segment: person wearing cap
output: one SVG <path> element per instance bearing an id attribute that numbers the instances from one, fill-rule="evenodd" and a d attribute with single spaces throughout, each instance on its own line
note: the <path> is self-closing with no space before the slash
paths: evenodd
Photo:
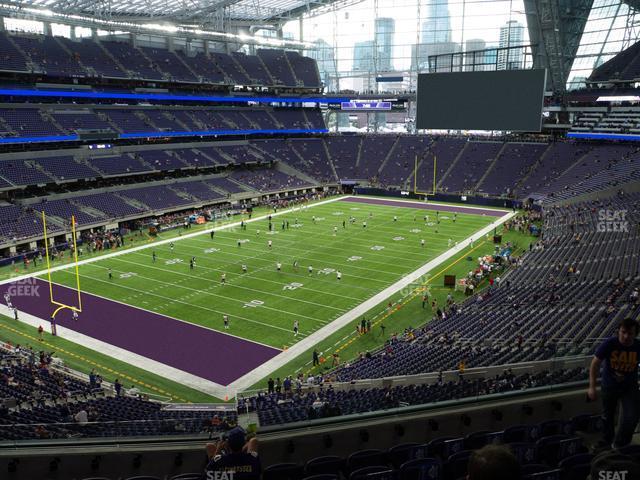
<path id="1" fill-rule="evenodd" d="M 587 395 L 590 400 L 596 400 L 597 396 L 596 389 L 597 378 L 602 364 L 601 393 L 603 408 L 604 426 L 602 446 L 619 448 L 630 444 L 634 432 L 640 416 L 640 392 L 638 386 L 638 363 L 640 359 L 640 341 L 636 338 L 638 333 L 638 324 L 633 318 L 625 318 L 619 323 L 617 335 L 606 340 L 599 346 L 591 363 L 590 370 L 590 380 Z M 615 422 L 618 403 L 622 408 L 620 425 L 616 435 L 615 431 Z"/>
<path id="2" fill-rule="evenodd" d="M 261 465 L 257 451 L 257 439 L 254 437 L 247 441 L 245 431 L 240 427 L 234 427 L 222 440 L 217 443 L 207 443 L 206 449 L 209 460 L 206 469 L 207 474 L 210 472 L 224 472 L 230 474 L 234 480 L 259 480 L 261 473 Z"/>

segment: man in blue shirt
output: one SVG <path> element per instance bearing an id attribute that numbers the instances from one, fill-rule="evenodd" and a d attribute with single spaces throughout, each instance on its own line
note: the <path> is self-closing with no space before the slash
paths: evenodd
<path id="1" fill-rule="evenodd" d="M 640 395 L 638 387 L 638 364 L 640 357 L 640 342 L 636 337 L 638 333 L 638 324 L 633 318 L 626 318 L 619 323 L 617 335 L 606 340 L 599 346 L 592 361 L 590 369 L 590 382 L 588 392 L 588 396 L 592 401 L 597 399 L 596 386 L 597 378 L 602 364 L 601 392 L 603 405 L 604 427 L 604 442 L 606 446 L 610 445 L 614 448 L 620 448 L 630 443 L 640 416 Z M 617 436 L 615 432 L 615 420 L 618 403 L 622 404 L 622 413 Z"/>
<path id="2" fill-rule="evenodd" d="M 259 480 L 261 473 L 261 466 L 257 451 L 257 439 L 254 437 L 245 443 L 245 431 L 240 427 L 236 427 L 229 432 L 226 436 L 226 440 L 222 440 L 216 444 L 211 443 L 206 446 L 207 453 L 209 460 L 206 469 L 206 479 L 224 478 L 228 477 L 234 480 Z M 223 471 L 226 475 L 222 475 Z"/>

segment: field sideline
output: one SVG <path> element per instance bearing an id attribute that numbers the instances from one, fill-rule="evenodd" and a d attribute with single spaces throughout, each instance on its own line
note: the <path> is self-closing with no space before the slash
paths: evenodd
<path id="1" fill-rule="evenodd" d="M 311 348 L 322 338 L 334 333 L 400 290 L 424 281 L 425 275 L 436 265 L 469 248 L 467 238 L 483 235 L 514 214 L 502 210 L 466 209 L 453 215 L 456 207 L 439 204 L 430 205 L 405 203 L 377 204 L 370 199 L 358 197 L 331 199 L 294 212 L 281 210 L 273 218 L 273 230 L 270 234 L 266 218 L 254 218 L 241 230 L 238 223 L 218 228 L 213 240 L 206 231 L 166 240 L 91 259 L 80 266 L 82 290 L 103 301 L 121 305 L 131 313 L 121 329 L 118 323 L 120 315 L 111 318 L 111 330 L 126 330 L 143 311 L 163 320 L 153 325 L 169 324 L 178 334 L 169 337 L 166 348 L 175 358 L 154 359 L 152 355 L 141 355 L 157 362 L 150 370 L 156 373 L 162 363 L 182 371 L 188 352 L 193 353 L 195 361 L 219 365 L 215 358 L 218 343 L 241 342 L 223 353 L 225 377 L 211 371 L 203 374 L 208 382 L 222 388 L 206 389 L 207 393 L 219 398 L 249 387 Z M 254 347 L 265 348 L 265 355 L 234 373 L 234 361 L 229 362 L 229 351 L 243 356 Z M 100 307 L 93 312 L 84 312 L 76 325 L 70 324 L 70 318 L 61 317 L 61 326 L 79 331 L 91 324 L 86 317 L 97 317 Z M 53 280 L 60 285 L 72 285 L 74 279 L 65 265 L 53 272 Z M 193 337 L 211 335 L 211 343 L 189 350 Z M 123 351 L 135 333 L 134 327 L 123 340 L 112 342 Z M 224 329 L 222 317 L 229 314 L 229 330 Z M 294 320 L 299 322 L 300 332 L 296 337 L 293 333 Z M 190 257 L 196 257 L 195 269 L 189 269 Z M 189 339 L 184 330 L 193 329 L 195 333 Z M 189 382 L 189 387 L 199 390 L 197 382 Z M 201 372 L 186 372 L 195 377 L 201 377 Z M 241 264 L 247 265 L 247 273 L 242 273 Z M 313 265 L 313 274 L 308 274 L 308 265 Z M 227 275 L 225 285 L 221 281 L 221 274 Z M 358 219 L 353 223 L 348 222 L 350 215 Z M 342 272 L 342 280 L 337 279 L 337 270 Z M 156 262 L 152 260 L 151 251 L 156 253 Z M 184 326 L 176 330 L 174 324 Z"/>

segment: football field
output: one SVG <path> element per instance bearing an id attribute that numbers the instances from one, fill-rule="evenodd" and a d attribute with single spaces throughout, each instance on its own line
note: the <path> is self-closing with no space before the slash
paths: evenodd
<path id="1" fill-rule="evenodd" d="M 237 224 L 201 234 L 184 236 L 171 241 L 157 241 L 147 246 L 80 265 L 79 270 L 84 305 L 78 321 L 71 320 L 70 310 L 61 311 L 57 318 L 63 336 L 101 352 L 173 378 L 198 390 L 199 380 L 223 387 L 258 369 L 257 381 L 269 373 L 259 368 L 278 358 L 308 350 L 316 343 L 313 334 L 357 322 L 361 313 L 358 308 L 448 251 L 468 246 L 470 237 L 507 215 L 507 211 L 348 196 L 335 201 L 274 213 L 271 219 L 243 217 L 244 227 Z M 55 298 L 74 304 L 73 290 L 76 274 L 71 267 L 52 272 Z M 53 310 L 45 294 L 37 299 L 15 298 L 14 305 L 36 318 L 47 319 Z M 229 316 L 227 329 L 222 317 Z M 294 335 L 294 324 L 298 325 L 299 333 Z"/>

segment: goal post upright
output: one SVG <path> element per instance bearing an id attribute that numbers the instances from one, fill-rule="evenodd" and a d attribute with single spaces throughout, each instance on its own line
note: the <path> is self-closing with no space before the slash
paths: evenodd
<path id="1" fill-rule="evenodd" d="M 417 183 L 418 169 L 418 155 L 416 154 L 414 158 L 414 178 L 413 193 L 417 195 L 423 195 L 427 201 L 429 195 L 433 196 L 436 194 L 437 176 L 437 156 L 431 152 L 433 159 L 433 169 L 432 178 L 433 176 L 432 185 L 432 192 L 424 192 L 418 191 Z"/>
<path id="2" fill-rule="evenodd" d="M 76 279 L 77 306 L 69 305 L 55 300 L 53 292 L 53 283 L 51 277 L 51 263 L 49 245 L 49 238 L 47 234 L 46 214 L 44 210 L 42 212 L 43 234 L 45 246 L 45 251 L 47 271 L 47 278 L 49 286 L 50 302 L 52 305 L 57 307 L 51 315 L 51 320 L 52 332 L 55 336 L 55 317 L 60 310 L 69 309 L 78 313 L 82 312 L 82 305 L 78 259 L 77 244 L 77 226 L 74 214 L 71 218 L 71 242 L 73 253 L 72 261 L 75 263 L 74 267 Z"/>

